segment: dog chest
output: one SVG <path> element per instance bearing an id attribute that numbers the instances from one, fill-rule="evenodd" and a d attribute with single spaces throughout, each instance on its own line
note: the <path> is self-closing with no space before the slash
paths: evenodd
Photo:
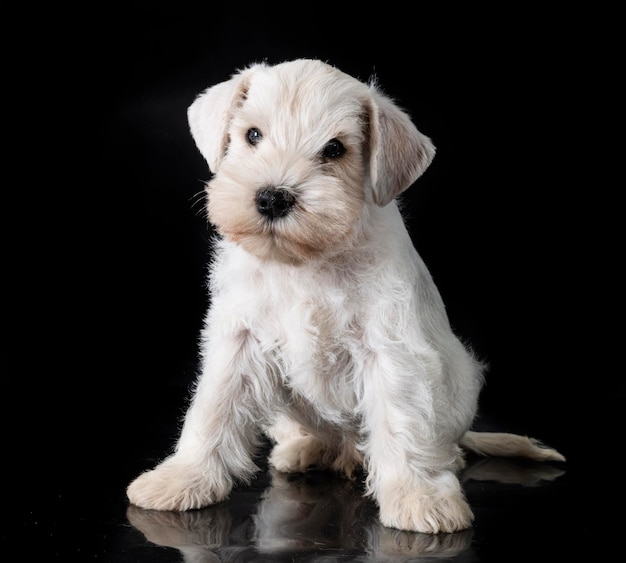
<path id="1" fill-rule="evenodd" d="M 284 384 L 308 401 L 325 407 L 336 413 L 353 409 L 355 404 L 355 392 L 353 388 L 354 358 L 356 351 L 362 344 L 362 328 L 357 320 L 362 316 L 362 298 L 353 281 L 345 280 L 314 268 L 295 268 L 272 264 L 263 264 L 251 259 L 236 247 L 229 247 L 229 253 L 234 255 L 220 257 L 211 279 L 212 301 L 209 321 L 213 331 L 220 334 L 219 338 L 240 339 L 240 334 L 247 331 L 246 346 L 255 347 L 254 354 L 264 359 L 265 368 L 279 373 Z"/>

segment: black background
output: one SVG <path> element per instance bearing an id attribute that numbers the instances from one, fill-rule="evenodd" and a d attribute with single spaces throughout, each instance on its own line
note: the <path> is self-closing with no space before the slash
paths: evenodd
<path id="1" fill-rule="evenodd" d="M 621 437 L 620 411 L 625 397 L 621 363 L 619 292 L 614 290 L 623 253 L 619 208 L 624 179 L 609 168 L 621 140 L 619 82 L 622 71 L 615 14 L 597 12 L 494 9 L 466 5 L 434 12 L 423 3 L 353 8 L 330 4 L 199 8 L 194 5 L 129 2 L 118 8 L 20 13 L 9 19 L 16 32 L 7 45 L 6 118 L 10 125 L 4 237 L 8 257 L 4 351 L 7 387 L 5 432 L 16 481 L 14 492 L 26 511 L 25 520 L 41 533 L 50 517 L 59 536 L 65 524 L 45 514 L 48 503 L 58 508 L 69 498 L 88 504 L 105 495 L 122 495 L 127 482 L 171 448 L 197 366 L 197 340 L 208 301 L 204 288 L 211 232 L 202 208 L 202 186 L 209 173 L 189 134 L 185 111 L 197 93 L 254 61 L 278 62 L 297 57 L 320 58 L 365 81 L 374 73 L 383 89 L 403 106 L 438 148 L 434 163 L 403 198 L 409 230 L 441 291 L 455 330 L 491 365 L 480 408 L 507 428 L 541 438 L 590 470 L 615 451 L 599 446 Z"/>

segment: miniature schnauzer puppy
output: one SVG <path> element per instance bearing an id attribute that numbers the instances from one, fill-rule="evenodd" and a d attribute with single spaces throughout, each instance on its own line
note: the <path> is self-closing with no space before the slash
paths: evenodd
<path id="1" fill-rule="evenodd" d="M 209 279 L 210 303 L 201 340 L 202 366 L 175 450 L 155 468 L 138 476 L 126 490 L 131 503 L 147 509 L 181 511 L 203 507 L 226 499 L 235 483 L 248 482 L 258 468 L 254 461 L 264 434 L 273 442 L 269 463 L 281 472 L 303 472 L 312 466 L 334 470 L 350 477 L 362 469 L 367 493 L 375 500 L 383 526 L 428 533 L 453 532 L 470 527 L 474 518 L 457 476 L 464 464 L 463 449 L 487 455 L 565 461 L 559 452 L 523 435 L 472 431 L 485 367 L 452 331 L 439 291 L 411 241 L 396 200 L 427 169 L 436 151 L 430 139 L 418 130 L 410 118 L 373 80 L 367 84 L 319 60 L 299 59 L 274 65 L 254 63 L 201 93 L 187 110 L 191 133 L 213 176 L 206 185 L 208 219 L 217 233 Z"/>

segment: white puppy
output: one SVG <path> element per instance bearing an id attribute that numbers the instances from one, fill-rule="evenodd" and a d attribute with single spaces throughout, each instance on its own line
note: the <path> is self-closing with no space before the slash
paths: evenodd
<path id="1" fill-rule="evenodd" d="M 264 431 L 275 441 L 270 463 L 282 472 L 300 472 L 315 464 L 352 476 L 357 468 L 365 470 L 367 491 L 378 503 L 381 522 L 386 526 L 429 533 L 452 532 L 469 527 L 473 517 L 456 474 L 464 463 L 461 447 L 486 455 L 523 456 L 539 460 L 565 460 L 560 453 L 522 435 L 471 432 L 484 368 L 452 332 L 441 297 L 411 241 L 395 199 L 423 173 L 436 153 L 431 141 L 417 130 L 410 118 L 373 84 L 366 84 L 322 62 L 302 59 L 274 65 L 253 64 L 200 94 L 188 110 L 191 132 L 213 175 L 206 187 L 208 218 L 219 234 L 210 275 L 211 303 L 202 337 L 203 365 L 175 452 L 152 470 L 137 477 L 126 490 L 130 501 L 140 507 L 159 510 L 188 510 L 223 501 L 237 482 L 247 482 L 257 469 L 253 460 Z"/>

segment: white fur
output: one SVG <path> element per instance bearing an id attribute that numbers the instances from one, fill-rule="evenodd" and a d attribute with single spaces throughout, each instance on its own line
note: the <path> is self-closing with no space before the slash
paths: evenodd
<path id="1" fill-rule="evenodd" d="M 475 417 L 484 368 L 452 332 L 441 297 L 411 241 L 395 199 L 425 171 L 436 150 L 402 110 L 373 83 L 367 85 L 318 60 L 297 60 L 273 66 L 258 63 L 235 73 L 231 79 L 205 90 L 188 109 L 191 132 L 214 175 L 207 185 L 207 215 L 219 234 L 210 274 L 211 303 L 202 337 L 203 365 L 175 452 L 154 469 L 141 475 L 127 488 L 130 501 L 137 506 L 160 510 L 188 510 L 225 500 L 236 481 L 247 481 L 257 469 L 252 459 L 264 431 L 276 442 L 269 461 L 280 471 L 304 471 L 313 464 L 352 475 L 360 468 L 365 469 L 367 489 L 379 505 L 381 522 L 386 526 L 429 533 L 451 532 L 469 527 L 473 517 L 456 474 L 464 465 L 461 446 L 479 453 L 563 460 L 561 454 L 530 439 L 501 433 L 489 435 L 468 431 Z M 267 218 L 256 204 L 257 193 L 281 190 L 296 202 L 282 217 Z M 346 153 L 335 157 L 323 151 L 330 140 L 339 140 Z M 262 135 L 258 143 L 249 141 L 253 127 Z"/>

